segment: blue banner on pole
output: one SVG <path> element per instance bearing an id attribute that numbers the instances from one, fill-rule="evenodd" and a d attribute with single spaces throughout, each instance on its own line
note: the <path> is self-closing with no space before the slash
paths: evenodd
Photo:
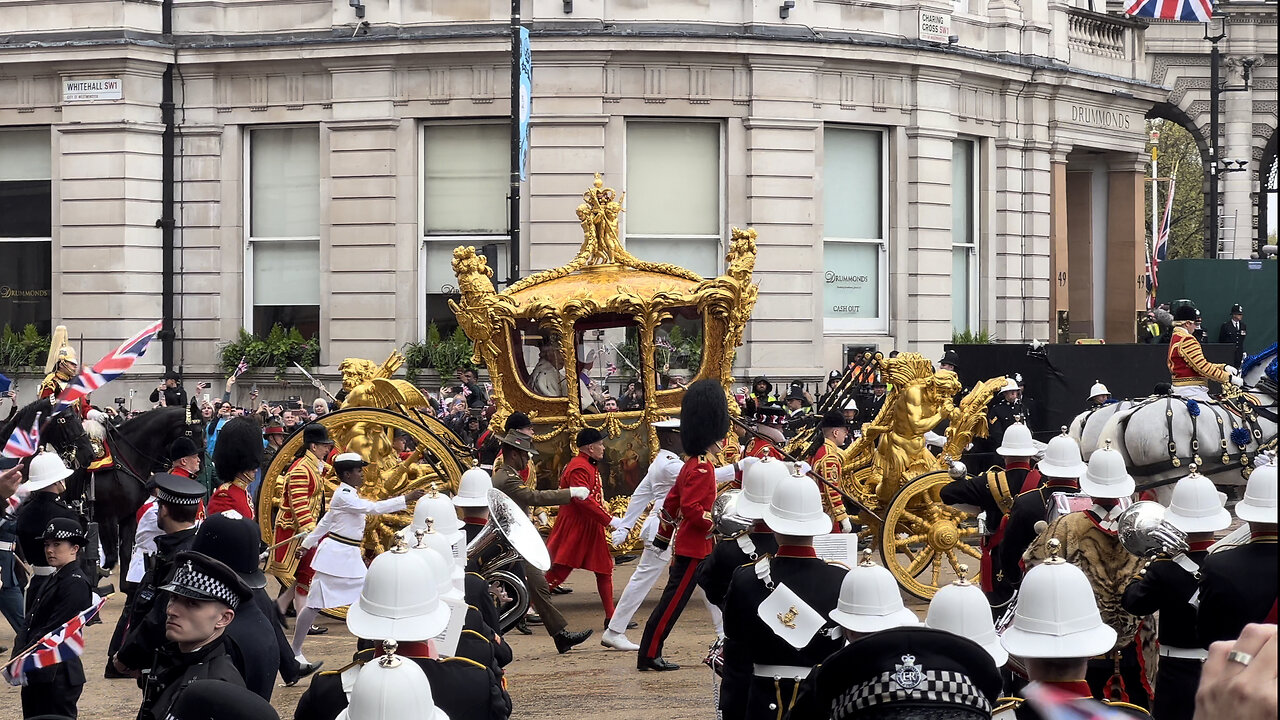
<path id="1" fill-rule="evenodd" d="M 530 130 L 531 106 L 531 53 L 528 29 L 522 26 L 520 30 L 520 42 L 519 115 L 519 174 L 522 181 L 527 179 Z"/>

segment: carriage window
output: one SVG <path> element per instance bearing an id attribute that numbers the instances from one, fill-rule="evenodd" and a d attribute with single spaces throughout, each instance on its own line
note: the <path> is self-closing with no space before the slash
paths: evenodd
<path id="1" fill-rule="evenodd" d="M 643 389 L 640 385 L 638 334 L 634 321 L 624 316 L 592 317 L 578 323 L 575 330 L 577 366 L 569 375 L 577 375 L 577 398 L 582 412 L 588 414 L 643 408 Z M 515 361 L 523 382 L 534 393 L 545 397 L 564 398 L 570 395 L 560 337 L 540 327 L 533 320 L 518 320 L 513 332 L 513 346 L 520 348 Z"/>
<path id="2" fill-rule="evenodd" d="M 654 338 L 655 352 L 654 364 L 658 390 L 675 390 L 688 384 L 701 370 L 704 341 L 703 320 L 695 307 L 684 307 L 672 310 L 672 317 L 664 322 L 656 329 Z"/>

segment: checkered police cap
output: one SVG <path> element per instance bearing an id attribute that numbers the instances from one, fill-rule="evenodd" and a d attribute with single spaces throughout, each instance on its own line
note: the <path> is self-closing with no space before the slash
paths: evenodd
<path id="1" fill-rule="evenodd" d="M 906 704 L 949 706 L 967 706 L 989 715 L 992 709 L 990 702 L 968 676 L 959 672 L 923 670 L 909 681 L 910 687 L 900 684 L 901 677 L 898 672 L 884 672 L 871 681 L 849 689 L 836 699 L 830 718 L 856 718 L 862 710 L 879 705 Z"/>
<path id="2" fill-rule="evenodd" d="M 78 521 L 68 518 L 53 518 L 41 536 L 41 540 L 74 540 L 81 544 L 85 541 L 85 532 Z"/>
<path id="3" fill-rule="evenodd" d="M 157 492 L 156 498 L 160 502 L 175 505 L 198 505 L 205 495 L 205 487 L 200 482 L 190 478 L 167 473 L 156 474 L 153 479 Z"/>
<path id="4" fill-rule="evenodd" d="M 222 602 L 233 610 L 237 609 L 243 595 L 243 590 L 236 587 L 231 578 L 236 576 L 229 568 L 214 566 L 217 561 L 192 553 L 181 553 L 186 558 L 177 567 L 171 580 L 162 589 L 173 594 L 199 600 Z"/>

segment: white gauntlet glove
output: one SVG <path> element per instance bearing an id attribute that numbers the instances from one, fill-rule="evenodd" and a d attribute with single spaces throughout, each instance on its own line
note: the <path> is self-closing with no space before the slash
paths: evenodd
<path id="1" fill-rule="evenodd" d="M 1230 383 L 1238 387 L 1244 387 L 1244 380 L 1240 375 L 1236 374 L 1232 374 L 1229 379 Z"/>
<path id="2" fill-rule="evenodd" d="M 1234 376 L 1239 375 L 1239 370 L 1236 368 L 1228 365 L 1224 365 L 1224 369 L 1227 374 Z"/>
<path id="3" fill-rule="evenodd" d="M 852 521 L 847 517 L 840 521 L 840 525 L 842 533 L 848 534 L 852 532 Z"/>
<path id="4" fill-rule="evenodd" d="M 613 530 L 611 537 L 611 544 L 617 546 L 625 542 L 631 529 L 621 526 Z"/>
<path id="5" fill-rule="evenodd" d="M 623 528 L 622 519 L 620 518 L 614 517 L 609 520 L 609 527 L 615 529 L 615 530 Z"/>
<path id="6" fill-rule="evenodd" d="M 589 497 L 589 492 L 587 488 L 578 486 L 570 487 L 571 498 L 581 500 L 585 500 Z"/>

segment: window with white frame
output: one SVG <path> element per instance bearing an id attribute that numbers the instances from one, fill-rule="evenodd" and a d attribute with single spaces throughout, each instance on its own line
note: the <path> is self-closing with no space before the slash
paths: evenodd
<path id="1" fill-rule="evenodd" d="M 630 120 L 627 124 L 626 161 L 625 245 L 632 255 L 645 260 L 677 264 L 706 277 L 718 276 L 722 251 L 722 177 L 721 126 L 719 122 Z"/>
<path id="2" fill-rule="evenodd" d="M 287 330 L 295 327 L 304 337 L 320 337 L 320 142 L 318 125 L 299 126 L 250 128 L 248 134 L 248 255 L 247 260 L 251 313 L 247 315 L 253 333 L 265 337 L 276 324 Z"/>
<path id="3" fill-rule="evenodd" d="M 456 320 L 448 305 L 448 300 L 457 298 L 456 279 L 452 269 L 452 253 L 456 247 L 471 245 L 488 257 L 496 285 L 505 280 L 508 272 L 510 150 L 508 126 L 501 122 L 432 123 L 423 126 L 422 217 L 422 240 L 419 275 L 424 302 L 420 332 L 424 338 L 428 323 L 435 323 L 442 328 L 456 326 Z"/>
<path id="4" fill-rule="evenodd" d="M 978 321 L 978 286 L 979 282 L 977 244 L 978 232 L 977 191 L 977 143 L 971 140 L 959 139 L 953 141 L 952 172 L 952 244 L 953 248 L 952 279 L 952 328 L 955 333 L 977 330 Z"/>
<path id="5" fill-rule="evenodd" d="M 7 327 L 18 333 L 28 324 L 34 325 L 41 334 L 49 334 L 51 327 L 52 264 L 51 241 L 52 215 L 52 194 L 51 135 L 49 126 L 0 129 L 0 257 L 5 258 L 0 264 L 0 329 Z"/>
<path id="6" fill-rule="evenodd" d="M 826 127 L 823 139 L 823 271 L 824 330 L 828 332 L 884 332 L 888 330 L 887 175 L 885 164 L 887 138 L 881 130 L 837 127 Z"/>

